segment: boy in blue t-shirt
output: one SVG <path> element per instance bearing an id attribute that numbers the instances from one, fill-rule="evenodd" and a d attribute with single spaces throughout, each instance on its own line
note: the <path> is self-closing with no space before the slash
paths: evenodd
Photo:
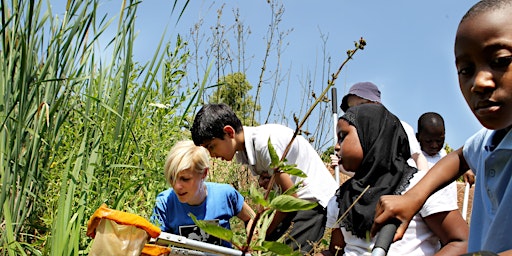
<path id="1" fill-rule="evenodd" d="M 467 140 L 464 146 L 449 154 L 439 161 L 419 183 L 402 196 L 383 196 L 377 205 L 375 221 L 372 230 L 373 235 L 391 218 L 396 218 L 402 222 L 395 235 L 396 241 L 404 234 L 411 219 L 428 197 L 438 189 L 453 181 L 467 170 L 472 169 L 476 175 L 476 179 L 468 247 L 468 252 L 487 251 L 504 255 L 512 255 L 512 241 L 509 234 L 512 229 L 512 212 L 508 203 L 512 198 L 512 29 L 512 0 L 484 0 L 477 3 L 465 14 L 460 23 L 456 34 L 454 51 L 460 89 L 470 108 L 484 128 Z"/>

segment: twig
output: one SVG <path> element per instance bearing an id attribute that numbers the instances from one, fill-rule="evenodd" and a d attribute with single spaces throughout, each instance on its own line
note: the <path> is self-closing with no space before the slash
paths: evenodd
<path id="1" fill-rule="evenodd" d="M 323 99 L 329 90 L 334 84 L 340 73 L 343 68 L 354 55 L 358 50 L 363 50 L 367 42 L 361 37 L 359 41 L 355 43 L 355 48 L 347 51 L 347 58 L 343 62 L 338 69 L 336 73 L 332 74 L 332 79 L 328 81 L 328 85 L 327 86 L 320 95 L 320 96 L 315 99 L 315 101 L 307 112 L 303 119 L 299 123 L 297 118 L 294 117 L 297 127 L 290 141 L 284 151 L 280 161 L 284 161 L 285 157 L 289 151 L 294 140 L 301 130 L 301 128 L 314 109 Z M 264 206 L 260 206 L 253 221 L 253 225 L 251 228 L 247 238 L 247 246 L 242 249 L 244 255 L 249 249 L 249 245 L 252 239 L 254 232 L 255 227 L 260 218 L 262 213 L 266 210 Z M 275 181 L 275 174 L 279 171 L 277 166 L 272 175 L 267 188 L 264 199 L 267 200 L 270 193 L 274 185 Z M 346 215 L 345 213 L 342 217 Z"/>
<path id="2" fill-rule="evenodd" d="M 355 48 L 347 51 L 347 58 L 343 62 L 338 69 L 336 73 L 332 74 L 332 79 L 328 81 L 328 85 L 323 91 L 315 100 L 311 107 L 309 108 L 304 117 L 300 122 L 294 117 L 297 127 L 290 141 L 284 151 L 281 157 L 281 161 L 283 161 L 290 149 L 292 144 L 297 136 L 300 132 L 302 127 L 307 119 L 311 114 L 314 109 L 322 100 L 329 90 L 335 83 L 336 79 L 338 78 L 339 74 L 343 68 L 359 49 L 363 50 L 366 45 L 366 41 L 361 37 L 359 42 L 355 42 Z M 271 178 L 265 195 L 265 199 L 267 199 L 270 192 L 273 187 L 275 180 L 275 173 L 279 170 L 274 170 L 274 173 Z"/>

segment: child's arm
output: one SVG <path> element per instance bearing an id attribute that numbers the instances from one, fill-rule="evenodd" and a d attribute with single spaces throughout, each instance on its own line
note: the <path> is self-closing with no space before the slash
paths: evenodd
<path id="1" fill-rule="evenodd" d="M 497 254 L 500 256 L 512 256 L 512 250 L 508 250 L 500 253 Z"/>
<path id="2" fill-rule="evenodd" d="M 432 232 L 441 240 L 442 248 L 434 255 L 438 256 L 445 255 L 461 255 L 467 251 L 469 229 L 468 225 L 464 220 L 459 210 L 455 209 L 456 210 L 435 213 L 431 215 L 424 217 L 424 221 Z"/>
<path id="3" fill-rule="evenodd" d="M 412 188 L 403 195 L 399 196 L 382 196 L 377 205 L 375 219 L 371 232 L 374 236 L 388 220 L 395 218 L 402 222 L 398 228 L 393 241 L 398 240 L 402 238 L 413 216 L 418 212 L 429 196 L 441 188 L 453 181 L 469 169 L 462 153 L 462 147 L 457 150 L 452 152 L 443 158 L 433 166 L 425 176 Z"/>
<path id="4" fill-rule="evenodd" d="M 235 215 L 244 222 L 246 227 L 246 231 L 250 233 L 250 229 L 253 224 L 253 220 L 255 216 L 255 213 L 251 207 L 245 202 L 243 203 L 242 209 L 238 215 Z"/>

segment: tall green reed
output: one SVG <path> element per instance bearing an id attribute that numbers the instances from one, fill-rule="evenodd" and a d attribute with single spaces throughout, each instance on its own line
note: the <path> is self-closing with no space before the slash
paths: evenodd
<path id="1" fill-rule="evenodd" d="M 187 136 L 182 131 L 194 99 L 190 90 L 181 90 L 177 87 L 185 73 L 180 69 L 187 57 L 183 42 L 178 38 L 174 46 L 164 42 L 164 34 L 150 62 L 145 64 L 133 63 L 133 44 L 136 38 L 135 23 L 138 1 L 121 1 L 116 34 L 106 40 L 111 54 L 107 61 L 101 58 L 105 46 L 101 44 L 106 29 L 117 21 L 107 15 L 99 16 L 99 0 L 67 0 L 64 16 L 54 16 L 49 2 L 19 0 L 8 3 L 2 2 L 0 38 L 0 124 L 0 210 L 2 227 L 0 231 L 0 255 L 73 255 L 86 254 L 90 240 L 84 236 L 88 218 L 101 203 L 107 202 L 110 207 L 148 215 L 156 192 L 162 190 L 165 185 L 160 170 L 167 149 L 177 140 Z"/>

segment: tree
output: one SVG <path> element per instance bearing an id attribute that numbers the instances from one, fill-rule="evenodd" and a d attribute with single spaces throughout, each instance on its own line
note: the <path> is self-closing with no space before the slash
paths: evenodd
<path id="1" fill-rule="evenodd" d="M 236 71 L 235 73 L 227 75 L 219 80 L 215 92 L 210 96 L 209 101 L 211 103 L 224 103 L 231 107 L 238 117 L 242 122 L 242 124 L 247 125 L 252 123 L 256 125 L 258 124 L 256 120 L 252 120 L 252 111 L 261 111 L 261 106 L 254 103 L 253 97 L 249 93 L 253 86 L 247 81 L 245 74 Z M 252 109 L 254 105 L 256 109 Z"/>

